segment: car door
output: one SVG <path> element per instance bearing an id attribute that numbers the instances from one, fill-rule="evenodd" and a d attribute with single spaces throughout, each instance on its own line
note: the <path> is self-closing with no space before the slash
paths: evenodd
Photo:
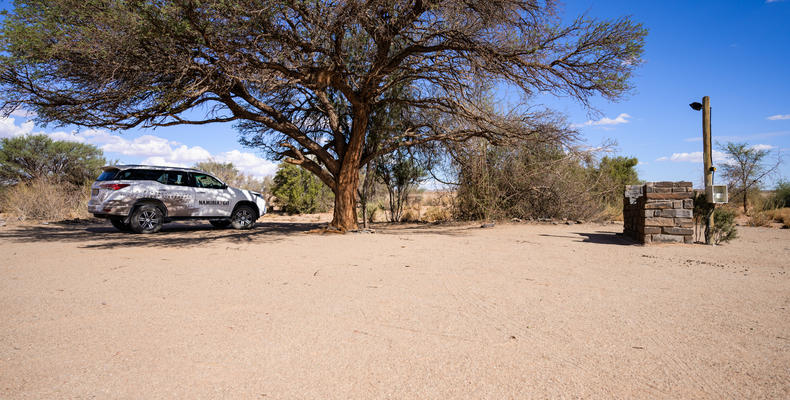
<path id="1" fill-rule="evenodd" d="M 232 195 L 227 186 L 217 179 L 210 175 L 201 173 L 191 173 L 195 193 L 196 207 L 196 214 L 193 216 L 208 217 L 229 217 L 231 213 L 231 199 Z"/>
<path id="2" fill-rule="evenodd" d="M 164 182 L 160 179 L 159 183 L 165 183 L 159 188 L 160 196 L 168 211 L 168 216 L 177 217 L 186 217 L 193 216 L 196 210 L 195 201 L 195 188 L 190 185 L 190 177 L 188 172 L 173 170 L 167 170 Z"/>

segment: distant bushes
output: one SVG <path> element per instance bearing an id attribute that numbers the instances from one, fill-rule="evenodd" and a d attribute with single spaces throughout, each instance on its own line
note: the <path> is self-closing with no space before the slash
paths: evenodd
<path id="1" fill-rule="evenodd" d="M 11 214 L 20 219 L 40 219 L 51 220 L 90 216 L 87 212 L 87 204 L 90 194 L 89 184 L 99 174 L 100 168 L 106 162 L 100 149 L 92 145 L 63 141 L 54 141 L 45 135 L 30 135 L 0 139 L 0 182 L 3 186 L 0 196 L 0 211 Z"/>
<path id="2" fill-rule="evenodd" d="M 457 149 L 453 160 L 459 176 L 456 206 L 456 217 L 462 219 L 545 218 L 591 219 L 599 216 L 606 210 L 607 205 L 621 209 L 623 185 L 637 183 L 638 179 L 634 168 L 637 162 L 635 158 L 604 158 L 597 162 L 591 154 L 567 152 L 555 145 L 529 145 L 498 147 L 479 141 Z"/>

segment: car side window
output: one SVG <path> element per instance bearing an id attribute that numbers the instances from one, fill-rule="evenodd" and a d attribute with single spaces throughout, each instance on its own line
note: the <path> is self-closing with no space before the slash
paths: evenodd
<path id="1" fill-rule="evenodd" d="M 218 180 L 210 175 L 197 173 L 193 173 L 193 178 L 195 182 L 195 186 L 201 188 L 222 189 L 224 185 Z"/>
<path id="2" fill-rule="evenodd" d="M 115 180 L 144 180 L 157 181 L 161 183 L 166 183 L 167 177 L 167 171 L 157 170 L 129 169 L 131 170 L 125 170 L 121 172 L 116 176 Z"/>
<path id="3" fill-rule="evenodd" d="M 168 171 L 167 176 L 167 184 L 172 185 L 185 186 L 189 184 L 188 173 L 184 172 L 174 171 Z"/>

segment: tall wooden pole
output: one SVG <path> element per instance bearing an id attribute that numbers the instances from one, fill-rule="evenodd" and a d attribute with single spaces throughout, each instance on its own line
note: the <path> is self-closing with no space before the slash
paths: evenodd
<path id="1" fill-rule="evenodd" d="M 703 152 L 704 174 L 706 196 L 713 184 L 712 159 L 711 132 L 711 113 L 710 100 L 709 96 L 703 96 L 703 116 L 702 120 L 703 124 Z M 711 235 L 714 223 L 713 218 L 713 212 L 711 211 L 707 218 L 706 224 L 705 239 L 706 244 L 711 244 Z"/>

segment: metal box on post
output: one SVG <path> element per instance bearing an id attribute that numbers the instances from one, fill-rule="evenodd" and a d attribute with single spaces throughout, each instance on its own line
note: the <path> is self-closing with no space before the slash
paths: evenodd
<path id="1" fill-rule="evenodd" d="M 708 203 L 719 204 L 723 204 L 728 203 L 728 191 L 726 185 L 713 185 L 707 187 L 706 192 L 706 199 Z"/>

